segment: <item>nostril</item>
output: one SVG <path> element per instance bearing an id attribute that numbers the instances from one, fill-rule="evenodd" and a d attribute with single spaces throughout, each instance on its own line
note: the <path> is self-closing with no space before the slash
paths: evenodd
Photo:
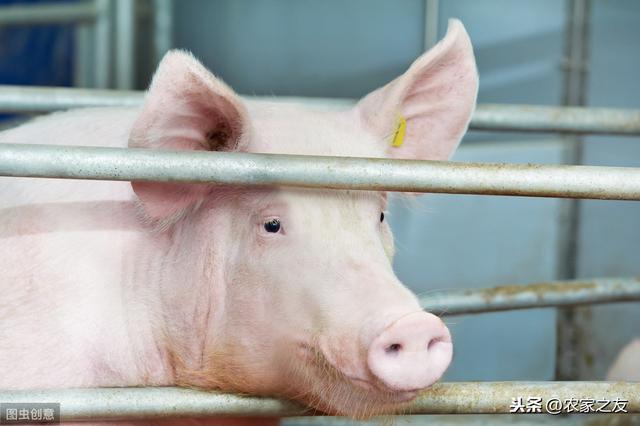
<path id="1" fill-rule="evenodd" d="M 394 355 L 399 353 L 402 349 L 402 345 L 398 343 L 393 343 L 385 348 L 385 352 L 388 354 L 390 354 Z"/>
<path id="2" fill-rule="evenodd" d="M 442 342 L 443 342 L 443 338 L 434 338 L 430 340 L 427 346 L 427 350 L 429 351 L 431 350 L 437 345 Z"/>

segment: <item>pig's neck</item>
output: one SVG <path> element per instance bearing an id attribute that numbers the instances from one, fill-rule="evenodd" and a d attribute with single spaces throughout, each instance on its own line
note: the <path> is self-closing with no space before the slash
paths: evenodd
<path id="1" fill-rule="evenodd" d="M 215 378 L 207 377 L 200 384 L 197 379 L 206 360 L 202 358 L 206 347 L 212 345 L 218 332 L 214 325 L 222 324 L 224 308 L 224 272 L 223 251 L 215 249 L 214 245 L 201 230 L 208 228 L 204 218 L 197 216 L 174 225 L 169 231 L 161 233 L 149 233 L 137 250 L 138 258 L 133 276 L 146 278 L 144 284 L 131 280 L 127 290 L 138 304 L 132 304 L 127 315 L 129 324 L 137 329 L 129 331 L 131 336 L 146 336 L 132 343 L 137 358 L 145 365 L 137 366 L 143 373 L 140 385 L 185 385 L 215 387 Z"/>

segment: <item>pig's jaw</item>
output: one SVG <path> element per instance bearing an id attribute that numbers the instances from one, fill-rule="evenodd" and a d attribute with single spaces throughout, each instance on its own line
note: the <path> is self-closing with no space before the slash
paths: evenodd
<path id="1" fill-rule="evenodd" d="M 319 411 L 332 415 L 344 415 L 359 419 L 365 419 L 378 415 L 401 412 L 406 404 L 417 396 L 417 391 L 403 391 L 395 392 L 383 390 L 376 385 L 374 380 L 367 380 L 360 377 L 352 377 L 332 366 L 320 352 L 306 345 L 299 345 L 298 353 L 304 360 L 295 373 L 300 389 L 296 389 L 287 395 L 302 402 Z"/>
<path id="2" fill-rule="evenodd" d="M 320 334 L 310 342 L 299 341 L 298 346 L 298 362 L 296 376 L 305 392 L 301 400 L 315 408 L 331 414 L 354 416 L 358 418 L 401 411 L 403 404 L 413 399 L 421 389 L 425 389 L 440 379 L 450 362 L 452 353 L 451 335 L 442 321 L 434 315 L 421 311 L 415 311 L 402 315 L 394 315 L 391 320 L 386 319 L 370 333 L 360 333 L 358 338 L 346 334 L 342 336 Z"/>
<path id="3" fill-rule="evenodd" d="M 334 362 L 327 359 L 323 351 L 313 348 L 319 346 L 305 343 L 298 343 L 297 356 L 301 362 L 296 367 L 294 374 L 296 376 L 299 388 L 289 390 L 285 396 L 292 397 L 319 411 L 332 415 L 344 415 L 359 419 L 364 419 L 377 415 L 401 412 L 406 404 L 415 398 L 418 394 L 418 390 L 406 391 L 391 391 L 381 386 L 371 374 L 364 371 L 356 373 L 351 369 L 347 370 L 334 367 Z"/>

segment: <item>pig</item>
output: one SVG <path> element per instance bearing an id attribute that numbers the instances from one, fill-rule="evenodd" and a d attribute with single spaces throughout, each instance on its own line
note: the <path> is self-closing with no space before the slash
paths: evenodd
<path id="1" fill-rule="evenodd" d="M 616 381 L 625 381 L 640 382 L 640 338 L 635 338 L 623 348 L 610 368 L 607 376 L 607 380 Z"/>
<path id="2" fill-rule="evenodd" d="M 422 310 L 416 296 L 399 281 L 392 270 L 393 238 L 385 217 L 386 192 L 150 182 L 82 181 L 0 177 L 0 389 L 148 386 L 181 386 L 295 400 L 322 412 L 363 418 L 398 410 L 441 377 L 452 359 L 452 336 L 440 318 Z M 51 114 L 0 134 L 0 142 L 123 147 L 164 150 L 246 152 L 433 160 L 449 160 L 466 130 L 476 103 L 478 78 L 472 46 L 462 23 L 451 19 L 444 39 L 414 62 L 403 75 L 364 97 L 354 106 L 335 111 L 302 105 L 242 99 L 187 52 L 172 50 L 161 61 L 141 107 L 83 109 Z M 403 119 L 407 129 L 399 142 L 396 128 Z M 216 419 L 200 419 L 201 424 L 219 424 Z"/>

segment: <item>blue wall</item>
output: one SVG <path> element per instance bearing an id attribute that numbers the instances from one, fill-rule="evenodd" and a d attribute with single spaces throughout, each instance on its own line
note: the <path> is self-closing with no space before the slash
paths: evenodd
<path id="1" fill-rule="evenodd" d="M 0 84 L 55 86 L 71 86 L 73 79 L 73 63 L 73 29 L 69 26 L 57 25 L 40 25 L 38 26 L 13 26 L 0 27 Z M 41 3 L 50 3 L 50 0 L 0 0 L 0 7 L 12 4 Z M 0 121 L 8 116 L 0 114 Z"/>
<path id="2" fill-rule="evenodd" d="M 29 27 L 31 26 L 0 27 L 0 79 L 0 84 L 70 86 L 72 82 L 73 29 L 69 26 L 60 25 L 40 25 Z M 12 4 L 52 3 L 51 0 L 0 0 L 0 7 Z"/>

